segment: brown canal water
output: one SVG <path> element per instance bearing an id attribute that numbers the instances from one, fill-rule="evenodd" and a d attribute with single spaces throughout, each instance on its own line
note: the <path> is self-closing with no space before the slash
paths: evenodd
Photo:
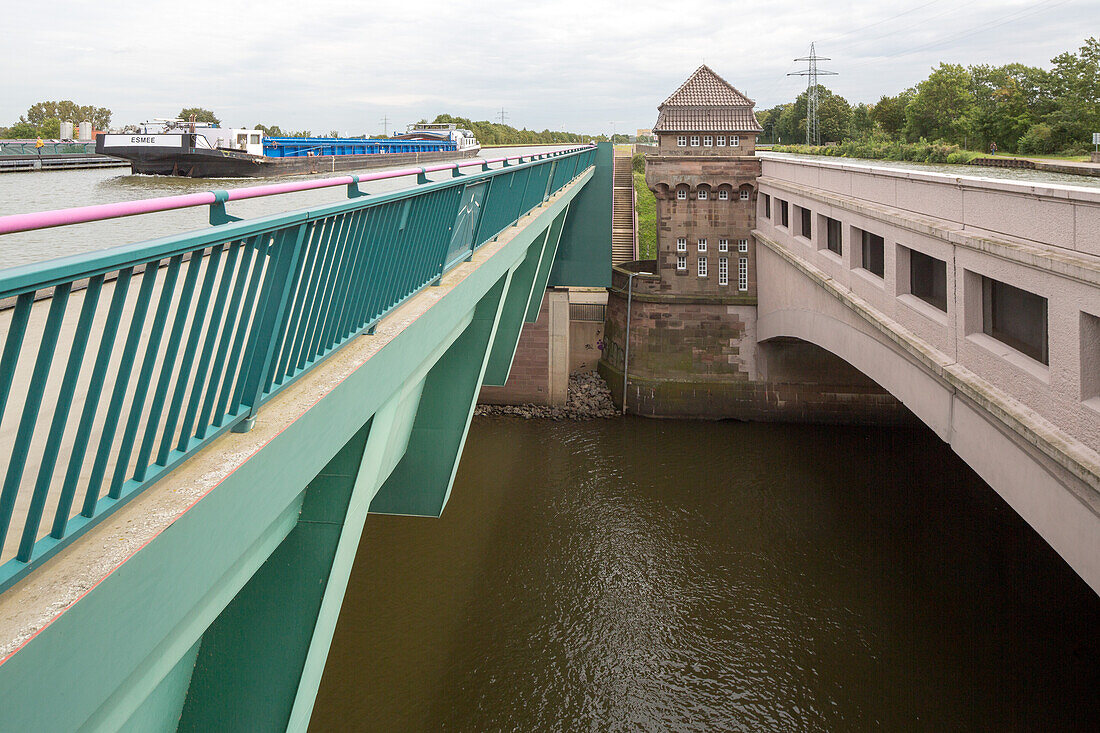
<path id="1" fill-rule="evenodd" d="M 996 494 L 928 430 L 663 421 L 634 418 L 583 423 L 478 417 L 471 428 L 452 496 L 441 519 L 369 517 L 313 715 L 312 730 L 384 731 L 801 731 L 922 730 L 1061 731 L 1100 730 L 1100 600 Z"/>

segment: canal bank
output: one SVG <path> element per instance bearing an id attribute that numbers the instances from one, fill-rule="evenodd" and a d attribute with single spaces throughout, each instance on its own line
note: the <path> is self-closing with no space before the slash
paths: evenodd
<path id="1" fill-rule="evenodd" d="M 0 157 L 0 173 L 9 172 L 48 171 L 71 170 L 94 168 L 112 168 L 129 167 L 129 162 L 111 156 L 92 154 L 67 154 L 63 155 L 50 155 L 8 156 Z"/>
<path id="2" fill-rule="evenodd" d="M 449 506 L 440 520 L 369 516 L 314 714 L 312 729 L 408 730 L 1088 730 L 1100 723 L 1093 696 L 1100 679 L 1099 599 L 949 448 L 924 429 L 880 429 L 628 418 L 585 422 L 475 418 Z"/>

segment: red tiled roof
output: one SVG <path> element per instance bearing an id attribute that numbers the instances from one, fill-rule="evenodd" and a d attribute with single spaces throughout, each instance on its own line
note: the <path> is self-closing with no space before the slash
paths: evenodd
<path id="1" fill-rule="evenodd" d="M 699 67 L 661 106 L 755 106 L 753 102 L 704 64 Z"/>
<path id="2" fill-rule="evenodd" d="M 660 114 L 653 132 L 688 132 L 692 131 L 739 132 L 761 132 L 762 130 L 753 113 L 754 102 L 723 79 L 706 65 L 702 65 L 667 99 L 659 107 Z"/>

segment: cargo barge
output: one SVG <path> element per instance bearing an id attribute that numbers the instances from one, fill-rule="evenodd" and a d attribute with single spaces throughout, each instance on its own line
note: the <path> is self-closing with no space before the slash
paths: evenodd
<path id="1" fill-rule="evenodd" d="M 473 157 L 479 152 L 481 146 L 470 131 L 457 128 L 455 124 L 412 124 L 405 133 L 386 138 L 302 138 L 268 137 L 260 130 L 226 128 L 190 121 L 158 120 L 139 127 L 139 132 L 131 134 L 98 134 L 96 140 L 96 153 L 129 160 L 133 173 L 205 178 L 251 178 L 320 173 L 379 167 L 409 165 Z"/>

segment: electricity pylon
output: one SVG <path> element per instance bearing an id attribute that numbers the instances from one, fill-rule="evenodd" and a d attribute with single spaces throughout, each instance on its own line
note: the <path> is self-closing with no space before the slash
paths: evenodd
<path id="1" fill-rule="evenodd" d="M 806 70 L 788 73 L 787 75 L 804 76 L 808 77 L 807 98 L 806 139 L 806 145 L 820 145 L 820 135 L 818 123 L 818 75 L 838 75 L 834 72 L 817 69 L 817 62 L 823 60 L 832 60 L 826 57 L 821 57 L 816 55 L 814 43 L 811 43 L 810 54 L 806 57 L 796 58 L 795 61 L 807 61 L 808 65 Z"/>

